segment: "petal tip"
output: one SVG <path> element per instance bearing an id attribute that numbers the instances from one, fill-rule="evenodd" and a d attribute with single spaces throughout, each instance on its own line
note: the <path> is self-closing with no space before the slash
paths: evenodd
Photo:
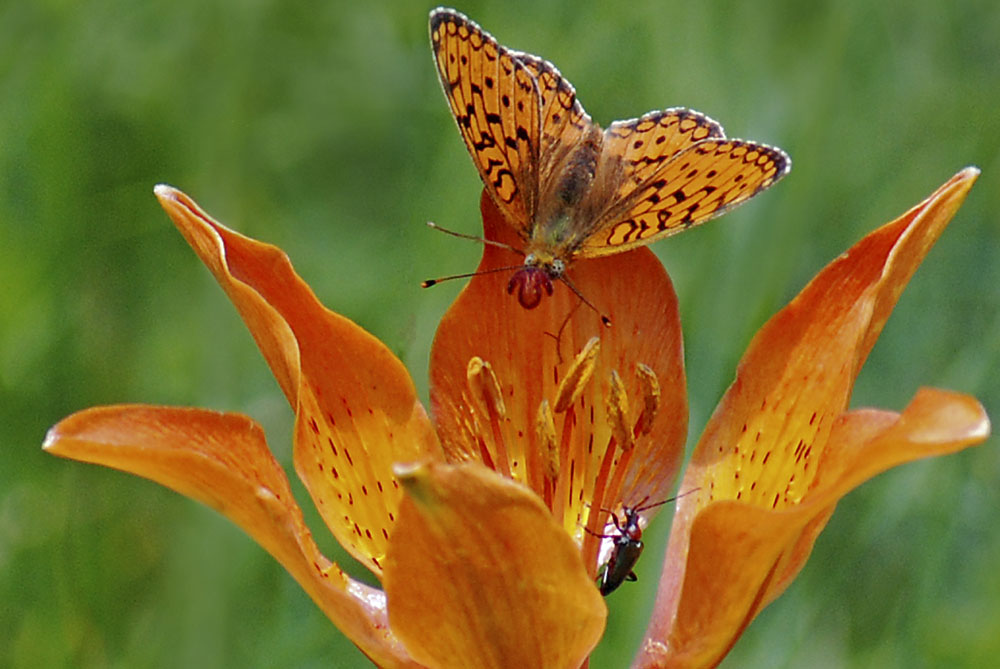
<path id="1" fill-rule="evenodd" d="M 963 169 L 959 171 L 958 176 L 964 180 L 967 179 L 975 179 L 980 175 L 981 171 L 978 167 L 974 166 L 968 166 Z"/>
<path id="2" fill-rule="evenodd" d="M 60 437 L 57 430 L 57 426 L 53 426 L 47 431 L 42 444 L 42 449 L 49 452 L 55 452 L 55 447 Z"/>
<path id="3" fill-rule="evenodd" d="M 180 192 L 170 185 L 161 183 L 154 186 L 154 193 L 158 199 L 163 200 L 167 199 L 172 200 L 178 200 L 177 196 Z"/>
<path id="4" fill-rule="evenodd" d="M 984 409 L 981 418 L 977 424 L 972 428 L 972 437 L 981 441 L 984 441 L 990 437 L 991 433 L 991 422 Z"/>
<path id="5" fill-rule="evenodd" d="M 969 165 L 959 171 L 946 182 L 937 192 L 942 192 L 951 191 L 960 196 L 964 196 L 976 182 L 981 172 L 978 167 Z"/>
<path id="6" fill-rule="evenodd" d="M 408 462 L 406 463 L 394 463 L 393 468 L 393 474 L 409 495 L 416 501 L 426 503 L 434 496 L 430 482 L 431 472 L 426 462 Z"/>
<path id="7" fill-rule="evenodd" d="M 400 482 L 404 484 L 412 484 L 420 475 L 422 470 L 426 469 L 426 464 L 418 462 L 413 462 L 409 463 L 396 463 L 392 465 L 393 473 Z"/>

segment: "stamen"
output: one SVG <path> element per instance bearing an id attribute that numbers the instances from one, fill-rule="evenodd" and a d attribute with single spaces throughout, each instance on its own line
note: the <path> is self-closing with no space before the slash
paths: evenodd
<path id="1" fill-rule="evenodd" d="M 582 556 L 589 570 L 596 574 L 602 524 L 597 510 L 618 508 L 625 475 L 634 452 L 635 434 L 628 421 L 629 407 L 627 392 L 623 382 L 617 372 L 612 370 L 609 381 L 609 388 L 605 406 L 608 424 L 611 429 L 612 435 L 604 451 L 600 469 L 595 480 L 591 497 L 591 511 L 587 520 L 582 548 Z M 622 454 L 618 457 L 618 447 L 621 447 Z"/>
<path id="2" fill-rule="evenodd" d="M 589 381 L 593 373 L 600 348 L 600 341 L 598 337 L 592 337 L 577 355 L 566 374 L 560 382 L 554 409 L 556 413 L 563 413 L 578 400 Z"/>
<path id="3" fill-rule="evenodd" d="M 642 389 L 643 397 L 643 409 L 636 423 L 634 433 L 637 437 L 647 435 L 651 430 L 660 404 L 661 392 L 657 376 L 653 369 L 643 363 L 638 363 L 636 370 L 636 374 Z"/>
<path id="4" fill-rule="evenodd" d="M 495 413 L 501 418 L 506 417 L 506 409 L 499 383 L 490 363 L 483 360 L 476 355 L 470 359 L 467 368 L 467 380 L 471 391 L 479 406 L 486 414 Z"/>
<path id="5" fill-rule="evenodd" d="M 485 440 L 481 435 L 477 435 L 476 439 L 479 447 L 480 455 L 483 464 L 490 469 L 496 470 L 496 466 L 493 460 L 492 454 L 490 452 Z M 465 458 L 471 461 L 472 458 Z"/>
<path id="6" fill-rule="evenodd" d="M 576 463 L 582 464 L 585 460 L 583 451 L 584 445 L 581 440 L 573 438 L 573 431 L 577 421 L 575 406 L 591 378 L 595 369 L 600 346 L 599 337 L 592 337 L 575 357 L 559 384 L 556 395 L 554 412 L 563 414 L 559 459 L 560 465 L 560 475 L 557 481 L 554 503 L 552 508 L 555 518 L 562 518 L 566 507 L 573 508 L 573 487 L 577 476 Z"/>
<path id="7" fill-rule="evenodd" d="M 613 465 L 617 448 L 616 438 L 612 436 L 605 449 L 600 469 L 595 479 L 582 548 L 582 557 L 592 576 L 596 574 L 596 557 L 600 542 L 598 536 L 604 533 L 598 530 L 602 525 L 599 521 L 599 510 L 605 507 L 605 500 L 613 499 L 613 495 L 608 487 L 608 483 Z"/>
<path id="8" fill-rule="evenodd" d="M 628 398 L 624 384 L 616 371 L 612 370 L 610 380 L 609 392 L 606 405 L 608 421 L 615 439 L 624 452 L 630 450 L 634 447 L 634 438 L 632 430 L 628 424 Z"/>
<path id="9" fill-rule="evenodd" d="M 511 477 L 510 463 L 501 427 L 501 421 L 506 418 L 506 409 L 499 383 L 490 363 L 474 355 L 470 360 L 467 367 L 467 384 L 477 411 L 488 418 L 496 451 L 494 459 L 496 465 L 495 470 L 503 475 Z"/>
<path id="10" fill-rule="evenodd" d="M 574 429 L 576 422 L 576 412 L 573 404 L 570 404 L 569 409 L 563 413 L 563 423 L 560 435 L 559 454 L 559 469 L 561 474 L 556 481 L 556 487 L 554 503 L 552 507 L 553 516 L 558 519 L 563 518 L 565 507 L 568 502 L 571 506 L 569 487 L 573 474 L 573 469 L 570 465 L 571 458 L 570 453 L 573 440 Z M 571 473 L 566 474 L 567 467 Z"/>
<path id="11" fill-rule="evenodd" d="M 605 488 L 600 502 L 602 507 L 617 506 L 617 502 L 621 500 L 625 474 L 628 471 L 632 457 L 636 449 L 628 449 L 623 452 L 621 456 L 615 464 L 614 471 L 610 481 Z M 595 501 L 598 499 L 595 494 Z"/>
<path id="12" fill-rule="evenodd" d="M 547 399 L 543 399 L 539 406 L 536 421 L 536 428 L 542 451 L 546 457 L 546 465 L 545 474 L 550 479 L 556 479 L 559 475 L 560 468 L 559 455 L 559 447 L 554 422 L 554 417 Z"/>
<path id="13" fill-rule="evenodd" d="M 628 395 L 621 377 L 613 369 L 610 379 L 606 408 L 609 425 L 612 431 L 612 437 L 605 452 L 600 472 L 596 481 L 592 501 L 599 508 L 610 509 L 620 507 L 625 477 L 629 469 L 632 457 L 635 452 L 634 446 L 639 426 L 630 430 L 628 419 L 629 409 Z M 584 542 L 583 555 L 586 565 L 596 570 L 600 541 Z M 594 517 L 588 524 L 588 528 L 596 534 L 601 534 L 598 518 Z M 618 446 L 622 454 L 616 458 Z"/>
<path id="14" fill-rule="evenodd" d="M 560 471 L 560 459 L 559 446 L 554 421 L 554 417 L 547 399 L 543 399 L 539 406 L 535 425 L 539 443 L 539 449 L 545 460 L 545 473 L 543 485 L 544 489 L 544 501 L 551 510 L 553 496 Z"/>

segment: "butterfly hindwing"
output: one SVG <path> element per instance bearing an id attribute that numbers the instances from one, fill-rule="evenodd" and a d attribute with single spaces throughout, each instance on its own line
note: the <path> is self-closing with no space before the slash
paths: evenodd
<path id="1" fill-rule="evenodd" d="M 576 254 L 580 258 L 615 253 L 674 234 L 717 217 L 777 182 L 790 168 L 790 159 L 782 150 L 762 144 L 736 139 L 715 137 L 702 140 L 677 153 L 639 183 L 624 199 L 616 201 L 602 217 Z"/>
<path id="2" fill-rule="evenodd" d="M 725 137 L 722 126 L 712 119 L 698 112 L 681 107 L 648 113 L 640 118 L 613 122 L 604 133 L 602 160 L 604 169 L 619 169 L 621 177 L 618 188 L 606 210 L 614 209 L 615 204 L 627 201 L 636 188 L 646 182 L 674 156 L 681 151 L 704 139 Z"/>

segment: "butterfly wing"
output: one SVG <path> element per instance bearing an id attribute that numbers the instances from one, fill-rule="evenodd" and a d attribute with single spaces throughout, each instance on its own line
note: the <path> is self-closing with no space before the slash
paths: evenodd
<path id="1" fill-rule="evenodd" d="M 535 78 L 540 97 L 541 117 L 541 132 L 538 170 L 540 199 L 546 198 L 557 185 L 560 168 L 567 163 L 571 155 L 584 139 L 593 124 L 591 117 L 587 114 L 576 96 L 575 90 L 553 64 L 539 57 L 524 53 L 517 53 L 516 57 L 523 63 Z"/>
<path id="2" fill-rule="evenodd" d="M 711 118 L 699 112 L 683 108 L 673 108 L 648 113 L 640 118 L 613 122 L 605 132 L 602 150 L 602 159 L 610 167 L 612 163 L 620 165 L 621 172 L 611 202 L 626 202 L 637 188 L 650 180 L 663 166 L 666 162 L 681 151 L 704 139 L 725 137 L 722 126 Z"/>
<path id="3" fill-rule="evenodd" d="M 749 141 L 713 136 L 698 141 L 664 159 L 636 159 L 626 154 L 617 194 L 602 214 L 595 217 L 595 225 L 574 255 L 578 257 L 592 257 L 616 253 L 666 237 L 719 216 L 774 184 L 790 170 L 791 160 L 781 149 Z M 656 128 L 645 129 L 637 125 L 630 137 L 634 147 L 643 137 L 656 139 Z"/>
<path id="4" fill-rule="evenodd" d="M 435 61 L 441 83 L 462 137 L 489 193 L 508 220 L 525 239 L 529 238 L 538 198 L 538 173 L 542 101 L 534 73 L 513 52 L 499 44 L 492 36 L 462 14 L 449 9 L 437 9 L 430 14 L 430 34 Z"/>

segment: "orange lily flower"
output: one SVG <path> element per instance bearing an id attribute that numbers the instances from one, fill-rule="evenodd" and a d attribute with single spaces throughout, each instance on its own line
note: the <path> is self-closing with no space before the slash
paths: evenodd
<path id="1" fill-rule="evenodd" d="M 805 563 L 815 541 L 841 497 L 871 477 L 905 461 L 957 451 L 987 439 L 990 427 L 984 409 L 973 397 L 939 390 L 922 388 L 901 413 L 871 409 L 847 410 L 854 381 L 908 280 L 959 207 L 977 177 L 978 169 L 966 168 L 901 217 L 870 233 L 816 276 L 804 290 L 757 333 L 738 368 L 736 378 L 718 406 L 697 445 L 680 487 L 697 491 L 678 500 L 655 606 L 636 664 L 642 667 L 711 667 L 721 661 L 753 618 L 788 587 Z"/>
<path id="2" fill-rule="evenodd" d="M 258 426 L 245 416 L 165 407 L 103 407 L 74 414 L 51 429 L 44 447 L 55 454 L 105 464 L 151 478 L 214 506 L 236 522 L 281 562 L 341 630 L 380 666 L 579 666 L 603 632 L 606 610 L 593 584 L 608 511 L 668 495 L 686 434 L 687 409 L 676 298 L 664 271 L 647 249 L 574 264 L 571 279 L 615 323 L 609 330 L 565 290 L 532 311 L 523 310 L 503 292 L 508 277 L 491 273 L 473 278 L 441 323 L 431 356 L 431 397 L 436 426 L 427 419 L 403 366 L 373 336 L 321 306 L 279 250 L 226 230 L 180 192 L 159 186 L 160 202 L 233 299 L 296 412 L 295 465 L 327 524 L 344 546 L 383 581 L 384 592 L 352 580 L 319 553 Z M 937 391 L 921 391 L 903 414 L 866 410 L 845 412 L 854 378 L 906 281 L 964 198 L 977 173 L 967 169 L 901 218 L 868 236 L 826 270 L 758 335 L 701 440 L 685 477 L 675 522 L 656 608 L 637 666 L 697 666 L 719 662 L 754 615 L 791 583 L 838 498 L 873 474 L 910 459 L 957 450 L 987 437 L 988 421 L 975 399 Z M 488 198 L 482 200 L 486 237 L 503 241 L 509 233 Z M 486 247 L 480 270 L 515 264 L 517 259 L 501 248 Z"/>
<path id="3" fill-rule="evenodd" d="M 592 311 L 574 312 L 575 296 L 561 292 L 533 312 L 522 309 L 504 293 L 502 275 L 480 276 L 469 285 L 441 323 L 432 354 L 432 397 L 438 426 L 428 419 L 403 364 L 375 338 L 347 319 L 324 308 L 278 248 L 241 236 L 213 220 L 182 192 L 162 185 L 155 189 L 161 204 L 237 306 L 295 412 L 294 463 L 324 520 L 339 542 L 383 583 L 384 591 L 355 581 L 320 553 L 259 426 L 246 416 L 191 409 L 144 406 L 98 407 L 69 416 L 51 429 L 44 447 L 54 454 L 114 467 L 150 478 L 222 511 L 279 560 L 345 635 L 379 666 L 580 666 L 602 635 L 607 609 L 594 584 L 604 509 L 619 508 L 624 500 L 668 494 L 682 457 L 687 411 L 677 300 L 663 267 L 647 249 L 574 265 L 574 281 L 616 321 L 609 330 Z M 504 236 L 499 212 L 486 197 L 483 206 L 488 236 Z M 512 264 L 507 250 L 487 246 L 482 268 Z M 639 277 L 631 284 L 604 280 L 632 271 Z"/>

